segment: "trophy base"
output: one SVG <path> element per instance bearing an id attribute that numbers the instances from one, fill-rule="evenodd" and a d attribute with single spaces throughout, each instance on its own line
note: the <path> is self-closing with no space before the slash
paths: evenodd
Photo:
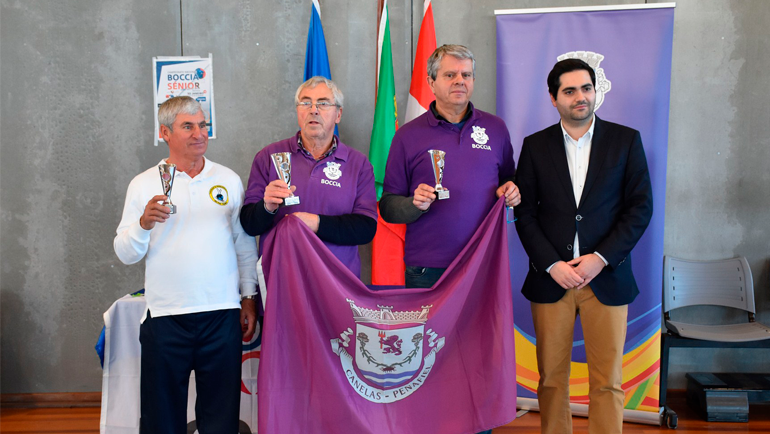
<path id="1" fill-rule="evenodd" d="M 300 200 L 299 196 L 291 196 L 284 199 L 283 203 L 285 206 L 289 206 L 296 205 L 300 204 Z"/>
<path id="2" fill-rule="evenodd" d="M 437 197 L 438 200 L 442 200 L 447 199 L 450 197 L 449 190 L 445 189 L 441 189 L 443 190 L 438 190 L 436 191 Z"/>
<path id="3" fill-rule="evenodd" d="M 177 209 L 176 205 L 169 203 L 163 203 L 163 206 L 165 206 L 169 208 L 170 209 L 169 214 L 176 214 Z"/>

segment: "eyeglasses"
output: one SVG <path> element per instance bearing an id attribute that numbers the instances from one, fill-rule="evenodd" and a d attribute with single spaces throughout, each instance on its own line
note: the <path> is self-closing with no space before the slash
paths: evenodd
<path id="1" fill-rule="evenodd" d="M 329 110 L 333 107 L 337 107 L 337 105 L 328 101 L 319 101 L 315 103 L 308 101 L 301 101 L 296 104 L 297 107 L 304 110 L 310 110 L 314 104 L 319 111 L 325 111 Z"/>

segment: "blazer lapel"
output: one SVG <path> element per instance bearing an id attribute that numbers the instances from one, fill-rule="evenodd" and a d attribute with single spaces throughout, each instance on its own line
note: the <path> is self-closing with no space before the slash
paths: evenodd
<path id="1" fill-rule="evenodd" d="M 600 120 L 599 117 L 595 117 L 594 136 L 591 143 L 591 153 L 589 157 L 589 163 L 586 176 L 586 180 L 583 191 L 581 195 L 580 204 L 582 204 L 589 193 L 601 169 L 610 145 L 605 138 L 605 126 L 604 121 Z"/>
<path id="2" fill-rule="evenodd" d="M 551 127 L 550 137 L 547 144 L 554 166 L 554 175 L 562 185 L 568 198 L 572 199 L 574 205 L 574 195 L 569 168 L 567 160 L 566 151 L 564 145 L 564 139 L 562 129 L 560 123 Z"/>

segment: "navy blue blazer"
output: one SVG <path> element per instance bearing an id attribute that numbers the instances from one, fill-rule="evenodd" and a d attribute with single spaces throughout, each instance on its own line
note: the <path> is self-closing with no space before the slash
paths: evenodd
<path id="1" fill-rule="evenodd" d="M 606 305 L 622 305 L 631 303 L 639 292 L 632 270 L 630 253 L 648 226 L 653 212 L 651 183 L 640 133 L 633 129 L 596 118 L 586 181 L 578 206 L 575 201 L 561 127 L 558 123 L 524 139 L 515 180 L 521 192 L 522 202 L 515 208 L 517 233 L 529 258 L 529 270 L 522 289 L 523 295 L 530 301 L 540 303 L 552 303 L 562 298 L 566 291 L 557 284 L 545 270 L 557 261 L 573 259 L 573 241 L 577 230 L 581 255 L 598 252 L 610 263 L 591 281 L 590 285 L 599 301 Z"/>

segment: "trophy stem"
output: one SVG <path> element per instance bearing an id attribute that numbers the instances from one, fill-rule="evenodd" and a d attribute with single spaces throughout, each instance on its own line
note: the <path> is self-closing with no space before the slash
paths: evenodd
<path id="1" fill-rule="evenodd" d="M 172 164 L 167 164 L 163 163 L 158 166 L 159 170 L 163 193 L 167 198 L 162 204 L 170 209 L 170 214 L 175 214 L 177 209 L 175 205 L 171 203 L 170 197 L 175 175 L 176 169 L 176 165 Z"/>

